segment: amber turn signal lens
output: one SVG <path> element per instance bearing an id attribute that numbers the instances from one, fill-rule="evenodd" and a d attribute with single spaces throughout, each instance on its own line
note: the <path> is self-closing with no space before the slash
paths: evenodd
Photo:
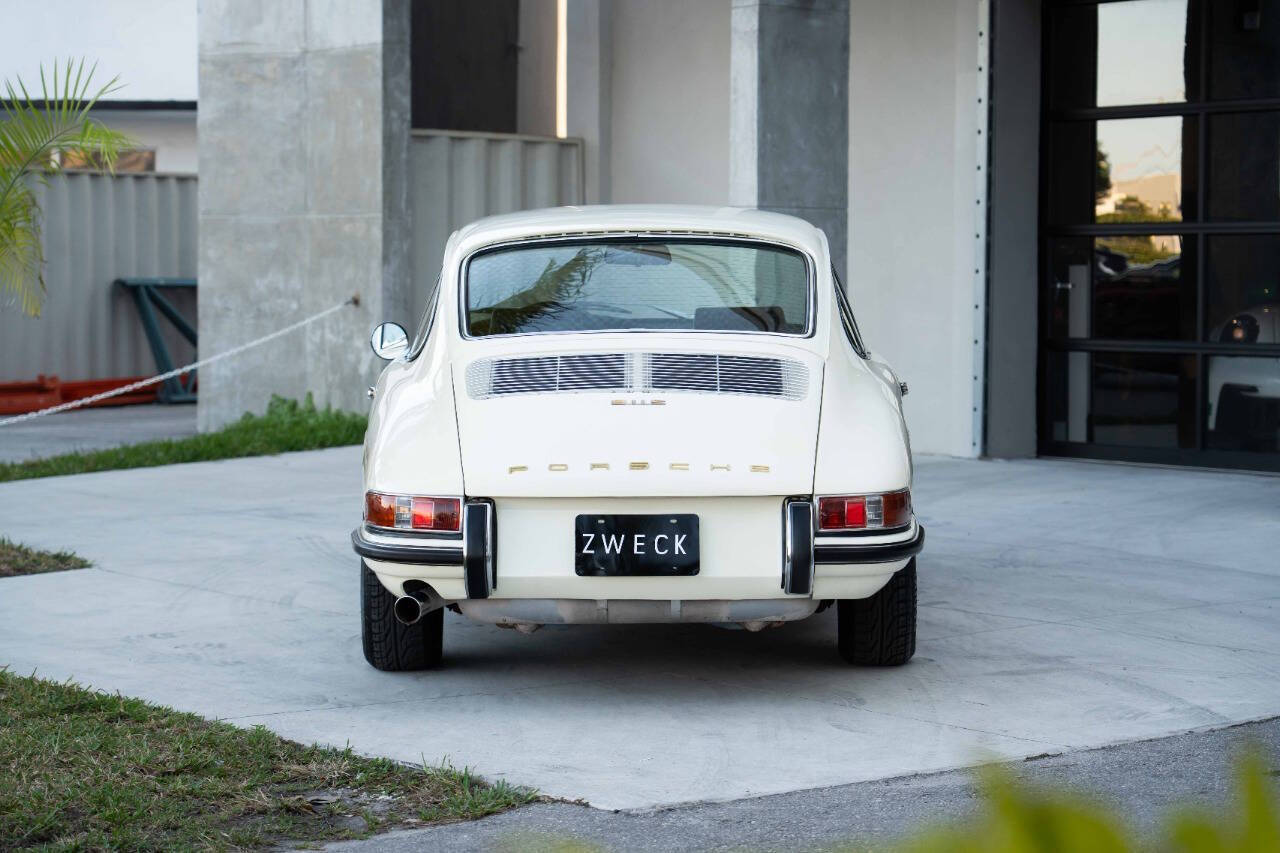
<path id="1" fill-rule="evenodd" d="M 460 499 L 456 498 L 396 495 L 370 491 L 366 493 L 364 516 L 366 523 L 372 526 L 401 530 L 455 532 L 460 531 Z"/>
<path id="2" fill-rule="evenodd" d="M 367 524 L 380 527 L 395 528 L 395 496 L 371 491 L 366 493 L 364 518 Z"/>

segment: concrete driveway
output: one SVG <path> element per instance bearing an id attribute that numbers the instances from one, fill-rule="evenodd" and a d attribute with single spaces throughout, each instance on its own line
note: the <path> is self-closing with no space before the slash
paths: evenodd
<path id="1" fill-rule="evenodd" d="M 85 452 L 162 439 L 174 439 L 197 434 L 196 409 L 195 404 L 142 404 L 115 407 L 83 408 L 42 417 L 0 428 L 0 462 L 17 462 L 76 452 Z"/>
<path id="2" fill-rule="evenodd" d="M 0 580 L 0 665 L 119 691 L 244 725 L 262 724 L 290 738 L 341 745 L 409 761 L 448 759 L 559 796 L 610 808 L 635 808 L 772 793 L 958 767 L 980 759 L 1053 753 L 1280 715 L 1280 478 L 1055 461 L 983 462 L 927 458 L 918 460 L 916 502 L 930 534 L 920 567 L 920 633 L 917 656 L 906 668 L 881 671 L 845 667 L 835 656 L 833 613 L 759 635 L 701 626 L 549 627 L 529 637 L 448 616 L 445 669 L 425 674 L 380 674 L 365 665 L 359 647 L 356 562 L 347 540 L 359 507 L 359 448 L 0 484 L 0 534 L 36 547 L 73 549 L 97 564 L 92 570 Z"/>

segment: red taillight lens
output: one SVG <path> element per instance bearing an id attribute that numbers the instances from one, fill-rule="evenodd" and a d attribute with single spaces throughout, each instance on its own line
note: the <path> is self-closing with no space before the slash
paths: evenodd
<path id="1" fill-rule="evenodd" d="M 825 497 L 819 499 L 819 529 L 825 530 L 838 529 L 844 526 L 845 510 L 845 498 Z"/>
<path id="2" fill-rule="evenodd" d="M 394 495 L 370 491 L 366 493 L 365 508 L 365 522 L 374 526 L 397 529 L 426 531 L 455 532 L 460 531 L 460 499 L 453 498 Z"/>
<path id="3" fill-rule="evenodd" d="M 909 525 L 911 517 L 911 504 L 909 489 L 894 492 L 865 495 L 819 497 L 819 530 L 847 530 L 890 529 Z"/>
<path id="4" fill-rule="evenodd" d="M 911 503 L 909 489 L 895 492 L 882 495 L 883 503 L 883 527 L 890 528 L 905 526 L 910 523 L 911 515 Z"/>

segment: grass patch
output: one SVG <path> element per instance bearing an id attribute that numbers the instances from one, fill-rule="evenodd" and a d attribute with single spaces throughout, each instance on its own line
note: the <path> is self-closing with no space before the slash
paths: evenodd
<path id="1" fill-rule="evenodd" d="M 0 535 L 0 578 L 85 568 L 92 564 L 73 553 L 65 551 L 51 552 L 37 550 L 15 543 Z"/>
<path id="2" fill-rule="evenodd" d="M 362 443 L 368 419 L 365 415 L 326 408 L 318 410 L 309 394 L 303 402 L 273 397 L 264 416 L 245 414 L 241 419 L 217 431 L 175 440 L 158 440 L 116 448 L 10 463 L 0 463 L 0 482 L 33 478 L 281 453 Z"/>
<path id="3" fill-rule="evenodd" d="M 0 848 L 37 846 L 49 849 L 118 849 L 141 850 L 260 847 L 291 842 L 312 843 L 365 836 L 384 829 L 483 817 L 532 801 L 536 793 L 502 783 L 487 785 L 468 773 L 447 766 L 413 769 L 385 759 L 360 758 L 349 751 L 301 745 L 281 738 L 263 728 L 241 729 L 129 698 L 0 671 L 0 829 Z"/>

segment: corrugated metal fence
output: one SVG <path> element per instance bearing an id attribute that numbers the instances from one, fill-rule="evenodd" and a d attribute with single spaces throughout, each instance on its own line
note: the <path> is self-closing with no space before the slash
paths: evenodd
<path id="1" fill-rule="evenodd" d="M 480 217 L 526 209 L 583 203 L 583 176 L 582 140 L 442 130 L 414 130 L 410 150 L 412 182 L 410 202 L 413 212 L 414 317 L 418 316 L 435 285 L 448 236 L 456 229 Z"/>
<path id="2" fill-rule="evenodd" d="M 144 173 L 112 176 L 92 173 L 66 173 L 51 177 L 47 187 L 37 189 L 43 213 L 46 294 L 40 318 L 29 318 L 12 306 L 0 311 L 0 382 L 32 380 L 39 374 L 56 375 L 65 381 L 147 375 L 155 373 L 155 364 L 131 298 L 110 285 L 118 277 L 195 277 L 197 257 L 196 177 Z M 193 348 L 165 324 L 170 351 L 178 365 L 191 360 Z M 195 296 L 176 292 L 171 298 L 178 310 L 195 322 Z"/>

